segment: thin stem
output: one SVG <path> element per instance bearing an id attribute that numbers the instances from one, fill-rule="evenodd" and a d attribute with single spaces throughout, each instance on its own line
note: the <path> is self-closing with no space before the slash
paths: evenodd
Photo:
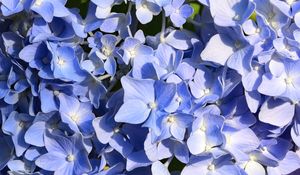
<path id="1" fill-rule="evenodd" d="M 163 41 L 165 36 L 166 22 L 166 18 L 165 13 L 166 12 L 162 11 L 162 25 L 160 37 L 160 40 Z"/>
<path id="2" fill-rule="evenodd" d="M 132 7 L 132 3 L 130 0 L 128 3 L 127 15 L 130 15 Z M 131 30 L 129 25 L 127 25 L 127 30 L 130 37 L 133 37 Z"/>
<path id="3" fill-rule="evenodd" d="M 128 3 L 127 15 L 128 14 L 131 12 L 132 8 L 132 2 L 130 0 Z"/>
<path id="4" fill-rule="evenodd" d="M 101 82 L 103 80 L 111 77 L 111 75 L 107 74 L 100 76 L 98 78 Z"/>
<path id="5" fill-rule="evenodd" d="M 110 82 L 110 86 L 107 88 L 107 92 L 110 92 L 114 87 L 117 83 L 119 81 L 115 78 Z"/>

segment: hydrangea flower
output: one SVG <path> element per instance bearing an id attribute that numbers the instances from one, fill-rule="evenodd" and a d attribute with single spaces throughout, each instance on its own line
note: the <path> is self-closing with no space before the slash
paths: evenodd
<path id="1" fill-rule="evenodd" d="M 45 141 L 45 146 L 48 152 L 42 155 L 35 161 L 37 166 L 49 171 L 54 171 L 54 175 L 55 174 L 63 173 L 67 175 L 75 174 L 79 173 L 80 174 L 89 172 L 91 170 L 91 166 L 88 159 L 88 154 L 83 144 L 82 136 L 79 134 L 75 134 L 72 136 L 68 137 L 61 135 L 57 135 L 46 132 L 44 137 Z"/>
<path id="2" fill-rule="evenodd" d="M 300 3 L 295 0 L 95 0 L 88 1 L 47 0 L 0 0 L 0 148 L 0 174 L 66 174 L 113 175 L 118 174 L 135 175 L 139 174 L 150 175 L 200 174 L 207 175 L 267 175 L 295 175 L 300 173 L 300 156 L 299 83 Z"/>
<path id="3" fill-rule="evenodd" d="M 187 18 L 191 16 L 193 12 L 193 8 L 187 4 L 183 4 L 184 2 L 184 0 L 173 0 L 172 3 L 169 4 L 165 6 L 164 7 L 166 14 L 166 16 L 170 16 L 170 18 L 172 22 L 176 27 L 180 27 L 185 23 Z"/>

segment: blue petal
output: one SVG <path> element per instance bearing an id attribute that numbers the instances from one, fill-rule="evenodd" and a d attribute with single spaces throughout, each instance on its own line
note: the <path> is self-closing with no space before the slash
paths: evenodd
<path id="1" fill-rule="evenodd" d="M 259 120 L 265 123 L 267 123 L 275 126 L 282 127 L 288 124 L 292 121 L 295 111 L 295 106 L 288 102 L 282 101 L 284 100 L 270 98 L 269 100 L 265 101 L 265 102 L 262 106 L 259 113 Z"/>
<path id="2" fill-rule="evenodd" d="M 68 155 L 65 155 L 59 152 L 50 152 L 41 156 L 35 161 L 36 165 L 46 170 L 50 171 L 54 171 L 63 167 L 68 163 L 66 159 L 66 156 Z"/>
<path id="3" fill-rule="evenodd" d="M 45 2 L 42 2 L 40 6 L 34 5 L 33 6 L 31 9 L 42 16 L 45 20 L 45 21 L 50 22 L 52 21 L 54 12 L 54 8 L 52 4 L 49 2 L 43 1 Z"/>
<path id="4" fill-rule="evenodd" d="M 170 175 L 170 173 L 167 167 L 159 161 L 155 162 L 154 162 L 151 167 L 152 174 L 159 175 Z"/>
<path id="5" fill-rule="evenodd" d="M 45 124 L 46 126 L 45 122 L 37 122 L 33 124 L 28 128 L 28 129 L 25 134 L 25 141 L 30 144 L 40 147 L 43 147 L 44 145 L 44 140 L 43 138 L 46 127 Z"/>
<path id="6" fill-rule="evenodd" d="M 127 159 L 126 166 L 126 170 L 130 171 L 134 169 L 139 167 L 143 167 L 147 166 L 151 164 L 151 162 L 147 157 L 144 151 L 145 150 L 140 150 L 142 151 L 135 152 L 129 155 Z"/>
<path id="7" fill-rule="evenodd" d="M 125 157 L 126 157 L 132 152 L 133 148 L 134 147 L 130 144 L 129 140 L 128 140 L 121 135 L 122 134 L 116 133 L 112 136 L 112 138 L 109 142 L 109 143 L 111 146 L 112 147 L 121 154 Z"/>
<path id="8" fill-rule="evenodd" d="M 186 50 L 190 48 L 191 46 L 190 38 L 189 38 L 187 34 L 181 31 L 177 30 L 173 30 L 172 32 L 168 34 L 169 35 L 165 38 L 165 42 L 175 48 L 181 50 Z"/>
<path id="9" fill-rule="evenodd" d="M 45 88 L 40 91 L 40 97 L 41 99 L 45 99 L 46 100 L 41 100 L 41 109 L 44 113 L 48 113 L 49 112 L 58 110 L 58 104 L 56 104 L 55 99 L 55 98 L 53 93 L 54 92 L 49 90 Z"/>
<path id="10" fill-rule="evenodd" d="M 147 104 L 140 100 L 127 100 L 121 107 L 115 116 L 115 120 L 118 122 L 124 122 L 134 124 L 138 124 L 142 123 L 147 119 L 149 115 L 151 110 L 148 106 Z"/>
<path id="11" fill-rule="evenodd" d="M 225 64 L 230 57 L 234 52 L 234 49 L 232 41 L 229 37 L 223 34 L 216 34 L 210 39 L 205 48 L 202 52 L 201 55 L 202 60 L 206 61 L 210 61 L 221 65 L 225 65 Z M 216 53 L 215 49 L 218 48 L 218 50 Z"/>
<path id="12" fill-rule="evenodd" d="M 121 82 L 124 89 L 124 101 L 134 99 L 132 100 L 138 99 L 145 102 L 145 103 L 154 102 L 154 80 L 148 80 L 150 79 L 143 80 L 139 80 L 131 78 L 126 76 L 121 78 Z"/>
<path id="13" fill-rule="evenodd" d="M 192 133 L 188 139 L 187 141 L 187 145 L 191 153 L 192 154 L 196 155 L 201 153 L 205 151 L 206 145 L 206 134 L 203 132 L 199 130 L 198 130 L 194 132 L 192 132 Z"/>

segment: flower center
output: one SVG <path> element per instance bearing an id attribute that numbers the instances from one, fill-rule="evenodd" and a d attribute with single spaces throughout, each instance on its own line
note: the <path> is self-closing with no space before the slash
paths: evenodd
<path id="1" fill-rule="evenodd" d="M 74 113 L 70 115 L 70 118 L 75 122 L 77 122 L 79 118 L 80 117 L 76 114 Z"/>
<path id="2" fill-rule="evenodd" d="M 291 5 L 292 4 L 296 1 L 294 0 L 286 0 L 287 4 Z"/>
<path id="3" fill-rule="evenodd" d="M 158 105 L 154 102 L 150 102 L 149 104 L 148 102 L 148 107 L 151 109 L 155 109 L 157 106 Z"/>
<path id="4" fill-rule="evenodd" d="M 133 49 L 132 49 L 128 51 L 131 58 L 137 57 L 136 56 L 136 51 Z"/>
<path id="5" fill-rule="evenodd" d="M 101 49 L 101 50 L 104 55 L 108 57 L 109 56 L 112 54 L 112 51 L 109 47 L 105 46 Z"/>
<path id="6" fill-rule="evenodd" d="M 210 171 L 214 171 L 215 169 L 215 165 L 212 164 L 208 166 L 208 170 Z"/>
<path id="7" fill-rule="evenodd" d="M 233 18 L 233 20 L 237 21 L 241 19 L 240 15 L 236 14 Z"/>
<path id="8" fill-rule="evenodd" d="M 59 66 L 63 66 L 64 65 L 66 61 L 62 58 L 58 58 L 57 63 Z"/>
<path id="9" fill-rule="evenodd" d="M 261 33 L 259 32 L 261 31 L 259 27 L 257 28 L 256 28 L 255 32 L 257 33 Z"/>
<path id="10" fill-rule="evenodd" d="M 54 89 L 53 93 L 56 97 L 57 96 L 61 93 L 59 91 L 55 90 Z"/>
<path id="11" fill-rule="evenodd" d="M 170 123 L 174 123 L 176 119 L 175 116 L 171 115 L 167 117 L 167 122 Z"/>
<path id="12" fill-rule="evenodd" d="M 263 146 L 265 147 L 263 147 L 260 149 L 263 153 L 267 152 L 267 147 Z"/>
<path id="13" fill-rule="evenodd" d="M 210 89 L 206 88 L 205 90 L 204 88 L 201 92 L 201 96 L 208 95 L 210 93 Z"/>
<path id="14" fill-rule="evenodd" d="M 18 125 L 20 126 L 18 127 L 24 128 L 26 124 L 25 122 L 21 121 L 20 121 Z"/>
<path id="15" fill-rule="evenodd" d="M 69 154 L 66 159 L 67 159 L 68 162 L 73 162 L 75 160 L 75 156 L 71 154 Z"/>
<path id="16" fill-rule="evenodd" d="M 103 169 L 104 170 L 108 170 L 110 167 L 107 165 L 105 165 Z"/>
<path id="17" fill-rule="evenodd" d="M 147 9 L 148 9 L 147 5 L 148 4 L 144 3 L 142 4 L 142 8 L 146 10 Z"/>
<path id="18" fill-rule="evenodd" d="M 285 82 L 287 85 L 291 85 L 293 83 L 293 79 L 291 77 L 287 77 L 286 79 L 285 77 Z"/>
<path id="19" fill-rule="evenodd" d="M 117 126 L 116 128 L 114 128 L 113 132 L 116 133 L 120 132 L 120 130 Z"/>
<path id="20" fill-rule="evenodd" d="M 256 71 L 260 70 L 259 69 L 259 66 L 255 66 L 252 68 Z"/>
<path id="21" fill-rule="evenodd" d="M 207 128 L 206 128 L 204 124 L 202 124 L 202 125 L 199 129 L 204 132 L 205 132 Z"/>
<path id="22" fill-rule="evenodd" d="M 43 2 L 43 0 L 36 0 L 34 4 L 34 5 L 38 6 L 42 6 L 41 5 Z"/>
<path id="23" fill-rule="evenodd" d="M 252 155 L 251 154 L 250 159 L 251 161 L 255 161 L 256 159 L 256 157 Z"/>
<path id="24" fill-rule="evenodd" d="M 182 103 L 182 98 L 181 97 L 177 97 L 176 100 L 176 101 L 180 103 L 181 101 Z"/>

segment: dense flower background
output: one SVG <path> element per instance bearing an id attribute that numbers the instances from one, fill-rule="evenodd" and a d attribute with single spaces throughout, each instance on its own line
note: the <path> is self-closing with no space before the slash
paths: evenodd
<path id="1" fill-rule="evenodd" d="M 1 123 L 0 138 L 0 174 L 105 175 L 260 175 L 276 175 L 299 174 L 300 160 L 300 1 L 294 0 L 89 0 L 0 0 L 0 101 Z"/>

